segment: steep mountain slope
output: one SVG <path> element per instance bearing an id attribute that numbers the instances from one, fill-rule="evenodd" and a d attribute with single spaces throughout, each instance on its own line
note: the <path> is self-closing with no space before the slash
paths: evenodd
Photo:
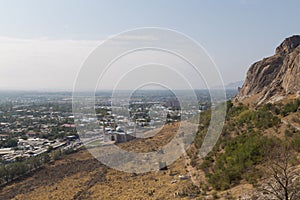
<path id="1" fill-rule="evenodd" d="M 247 73 L 247 76 L 243 86 L 240 90 L 235 100 L 237 102 L 243 102 L 252 105 L 259 105 L 263 103 L 270 102 L 275 102 L 284 98 L 294 97 L 299 96 L 300 88 L 300 36 L 296 35 L 285 39 L 281 44 L 281 45 L 277 47 L 274 55 L 257 62 L 252 65 Z"/>
<path id="2" fill-rule="evenodd" d="M 0 188 L 0 199 L 149 199 L 274 199 L 272 194 L 261 193 L 261 189 L 266 187 L 267 183 L 275 183 L 269 179 L 273 175 L 267 173 L 268 167 L 272 166 L 276 150 L 287 142 L 291 148 L 292 162 L 287 164 L 293 169 L 300 169 L 300 100 L 290 100 L 296 97 L 300 90 L 300 36 L 294 36 L 285 40 L 276 50 L 275 55 L 258 62 L 250 67 L 247 78 L 235 101 L 245 103 L 235 105 L 231 101 L 227 102 L 227 116 L 222 134 L 212 152 L 204 159 L 199 158 L 198 151 L 207 132 L 211 116 L 210 110 L 201 113 L 201 119 L 198 132 L 193 143 L 187 152 L 164 171 L 158 171 L 141 174 L 130 174 L 114 170 L 103 165 L 90 155 L 88 151 L 83 150 L 70 155 L 66 155 L 61 159 L 47 165 L 34 172 Z M 148 139 L 138 139 L 125 143 L 117 144 L 124 150 L 139 152 L 147 152 L 156 150 L 167 143 L 176 133 L 179 124 L 167 124 L 157 135 Z M 290 176 L 290 180 L 294 181 L 300 189 L 300 180 Z M 191 179 L 179 180 L 179 175 L 189 175 Z M 282 103 L 265 104 L 282 99 Z M 244 104 L 254 104 L 258 107 L 250 107 Z"/>

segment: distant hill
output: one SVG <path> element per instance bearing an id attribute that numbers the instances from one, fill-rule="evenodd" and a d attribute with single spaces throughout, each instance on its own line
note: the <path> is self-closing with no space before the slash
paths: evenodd
<path id="1" fill-rule="evenodd" d="M 270 102 L 276 102 L 283 99 L 288 98 L 292 98 L 299 97 L 300 89 L 300 35 L 296 35 L 291 37 L 287 38 L 277 47 L 274 55 L 266 58 L 253 64 L 248 70 L 247 75 L 245 82 L 243 86 L 239 92 L 235 100 L 239 102 L 243 102 L 249 104 L 259 105 L 263 103 Z"/>
<path id="2" fill-rule="evenodd" d="M 244 82 L 243 80 L 239 80 L 241 81 L 232 82 L 224 85 L 224 87 L 226 90 L 238 90 L 239 87 L 243 87 L 242 86 Z M 218 86 L 213 87 L 213 89 L 219 89 L 223 88 L 223 86 L 218 85 Z"/>
<path id="3" fill-rule="evenodd" d="M 226 85 L 225 86 L 226 89 L 233 89 L 238 90 L 238 88 L 242 87 L 242 86 L 244 82 L 243 80 L 239 80 L 241 81 L 232 82 Z"/>

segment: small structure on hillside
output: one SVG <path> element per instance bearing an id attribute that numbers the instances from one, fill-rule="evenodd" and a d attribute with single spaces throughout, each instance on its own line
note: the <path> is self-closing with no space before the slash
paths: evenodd
<path id="1" fill-rule="evenodd" d="M 115 131 L 109 130 L 110 131 L 105 131 L 109 129 L 104 129 L 104 141 L 114 141 L 115 143 L 119 143 L 126 142 L 130 141 L 136 138 L 133 134 L 133 132 L 127 131 L 126 131 L 122 128 L 121 127 L 117 127 Z"/>

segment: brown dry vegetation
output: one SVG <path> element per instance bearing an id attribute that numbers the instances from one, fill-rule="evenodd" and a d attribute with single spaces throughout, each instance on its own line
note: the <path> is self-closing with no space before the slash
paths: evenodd
<path id="1" fill-rule="evenodd" d="M 114 170 L 103 165 L 97 160 L 91 156 L 87 150 L 83 150 L 69 155 L 65 155 L 62 159 L 49 164 L 30 175 L 14 182 L 0 189 L 0 199 L 84 199 L 174 199 L 174 193 L 180 193 L 187 190 L 186 187 L 192 184 L 191 180 L 178 180 L 178 175 L 183 175 L 187 174 L 185 166 L 185 160 L 181 157 L 164 171 L 157 171 L 140 174 L 131 174 Z M 147 151 L 159 148 L 172 138 L 177 129 L 177 124 L 169 124 L 153 138 L 143 140 L 139 139 L 126 143 L 120 144 L 121 147 L 128 150 L 143 151 Z M 170 183 L 175 180 L 175 183 Z"/>
<path id="2" fill-rule="evenodd" d="M 0 199 L 90 199 L 174 199 L 175 197 L 183 199 L 189 199 L 193 197 L 203 200 L 204 196 L 212 198 L 229 199 L 236 199 L 244 194 L 249 197 L 256 190 L 253 186 L 243 179 L 237 184 L 232 184 L 228 190 L 215 192 L 209 184 L 204 172 L 199 166 L 204 162 L 196 156 L 198 148 L 193 143 L 188 152 L 188 156 L 184 155 L 178 159 L 164 171 L 156 171 L 140 174 L 132 174 L 118 171 L 107 167 L 103 165 L 91 155 L 86 149 L 69 155 L 65 155 L 59 160 L 47 165 L 35 172 L 0 189 Z M 220 142 L 227 140 L 232 140 L 238 135 L 243 134 L 245 135 L 248 130 L 247 126 L 252 126 L 252 132 L 260 132 L 260 136 L 274 137 L 282 139 L 286 137 L 286 130 L 299 126 L 299 112 L 290 113 L 286 116 L 277 115 L 279 121 L 274 125 L 266 127 L 254 126 L 253 121 L 241 121 L 244 123 L 239 123 L 239 119 L 252 112 L 242 110 L 230 115 L 226 122 Z M 117 144 L 119 147 L 125 150 L 133 152 L 146 152 L 157 151 L 171 140 L 176 137 L 175 135 L 178 130 L 178 124 L 168 124 L 159 132 L 155 136 L 145 139 L 136 139 L 126 143 Z M 202 128 L 194 140 L 200 144 L 202 132 L 205 133 L 205 129 Z M 192 179 L 178 181 L 178 175 L 188 175 L 192 176 Z M 224 154 L 225 150 L 217 150 L 216 155 Z M 205 127 L 205 119 L 202 123 L 201 127 Z M 211 158 L 215 159 L 218 157 L 214 156 Z M 186 126 L 191 126 L 187 122 Z M 192 129 L 187 131 L 192 133 Z M 199 188 L 195 186 L 199 184 Z"/>

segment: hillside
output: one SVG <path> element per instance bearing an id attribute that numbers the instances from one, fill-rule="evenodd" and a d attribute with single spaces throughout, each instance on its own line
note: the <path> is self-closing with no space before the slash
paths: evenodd
<path id="1" fill-rule="evenodd" d="M 198 196 L 200 190 L 193 185 L 191 179 L 181 180 L 177 179 L 179 175 L 188 175 L 187 167 L 187 161 L 184 156 L 179 159 L 165 170 L 152 172 L 141 174 L 132 174 L 114 170 L 103 165 L 97 160 L 91 156 L 87 150 L 80 150 L 79 152 L 63 156 L 63 158 L 48 165 L 31 174 L 0 189 L 0 199 L 87 199 L 171 199 L 175 196 L 182 198 L 187 198 L 187 196 Z M 170 124 L 165 126 L 159 134 L 155 137 L 143 140 L 139 139 L 126 143 L 119 144 L 121 148 L 138 152 L 147 151 L 159 147 L 175 135 L 178 126 L 175 124 Z"/>
<path id="2" fill-rule="evenodd" d="M 91 156 L 87 150 L 83 149 L 71 154 L 65 155 L 60 159 L 47 164 L 43 167 L 0 188 L 0 199 L 113 199 L 251 199 L 261 200 L 268 199 L 300 199 L 300 100 L 298 94 L 300 90 L 299 76 L 300 70 L 300 36 L 294 36 L 285 40 L 276 50 L 275 55 L 253 64 L 250 68 L 243 86 L 234 100 L 226 102 L 227 106 L 227 116 L 221 136 L 211 152 L 203 159 L 199 158 L 198 153 L 209 126 L 211 115 L 211 110 L 204 111 L 200 115 L 199 129 L 192 144 L 185 154 L 178 159 L 165 170 L 156 171 L 140 174 L 120 172 L 105 166 Z M 155 136 L 144 139 L 135 139 L 125 143 L 118 144 L 121 149 L 137 152 L 146 152 L 158 150 L 174 137 L 179 127 L 179 123 L 168 123 Z M 179 179 L 179 175 L 186 176 L 184 180 Z M 189 122 L 182 122 L 188 126 Z"/>
<path id="3" fill-rule="evenodd" d="M 246 106 L 242 104 L 238 105 L 234 105 L 228 101 L 228 114 L 222 134 L 217 144 L 214 148 L 204 160 L 200 159 L 197 154 L 207 130 L 207 119 L 210 114 L 209 112 L 203 114 L 204 120 L 200 122 L 201 129 L 195 139 L 193 146 L 189 149 L 187 153 L 191 160 L 191 164 L 197 171 L 205 174 L 205 179 L 200 180 L 200 185 L 201 191 L 216 191 L 219 197 L 225 194 L 229 194 L 235 199 L 276 199 L 273 195 L 262 190 L 268 187 L 268 183 L 275 184 L 281 194 L 282 189 L 276 180 L 272 180 L 273 175 L 271 168 L 277 166 L 277 162 L 286 166 L 288 173 L 291 173 L 288 178 L 290 182 L 288 184 L 289 190 L 294 190 L 290 188 L 297 188 L 297 199 L 300 198 L 299 190 L 300 188 L 299 174 L 300 164 L 299 156 L 300 150 L 300 112 L 299 108 L 300 104 L 300 100 L 292 100 L 288 103 L 270 104 L 266 104 L 255 109 Z M 281 175 L 286 173 L 279 170 Z M 285 155 L 290 156 L 285 159 Z"/>
<path id="4" fill-rule="evenodd" d="M 103 165 L 89 154 L 86 149 L 69 155 L 64 155 L 61 159 L 46 165 L 34 173 L 13 182 L 0 189 L 0 199 L 174 199 L 174 197 L 182 199 L 217 199 L 248 199 L 261 194 L 258 189 L 262 187 L 265 179 L 264 170 L 269 156 L 273 146 L 284 144 L 287 138 L 291 145 L 293 154 L 298 155 L 300 143 L 300 120 L 299 101 L 292 101 L 286 104 L 267 104 L 257 109 L 249 108 L 244 105 L 234 105 L 228 101 L 228 115 L 222 135 L 214 149 L 204 160 L 199 159 L 197 150 L 200 147 L 210 119 L 210 111 L 202 113 L 199 131 L 194 142 L 186 154 L 169 166 L 167 170 L 157 171 L 141 174 L 131 174 L 114 170 Z M 179 124 L 167 124 L 156 136 L 146 139 L 138 139 L 119 144 L 120 148 L 138 152 L 145 152 L 157 149 L 171 139 L 176 132 Z M 178 175 L 188 175 L 192 178 L 185 180 L 179 180 Z M 293 160 L 293 166 L 299 166 L 299 159 Z M 264 195 L 261 199 L 266 199 Z"/>

